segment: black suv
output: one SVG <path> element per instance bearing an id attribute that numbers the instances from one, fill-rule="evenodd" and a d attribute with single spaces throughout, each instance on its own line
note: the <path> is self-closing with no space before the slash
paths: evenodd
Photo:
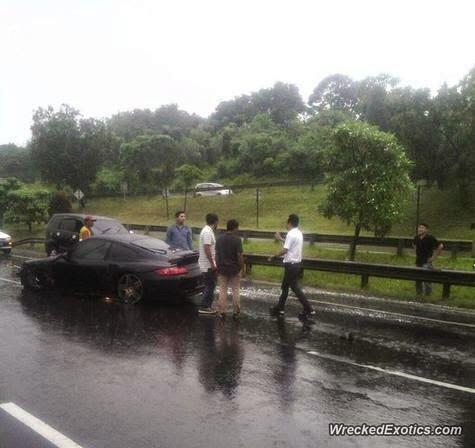
<path id="1" fill-rule="evenodd" d="M 46 228 L 46 234 L 45 249 L 48 256 L 55 253 L 65 252 L 76 244 L 79 240 L 79 234 L 80 230 L 84 225 L 86 214 L 73 214 L 54 214 L 49 221 Z M 118 233 L 130 233 L 122 224 L 116 220 L 111 218 L 100 216 L 93 216 L 94 222 L 92 229 L 93 235 L 111 234 Z"/>

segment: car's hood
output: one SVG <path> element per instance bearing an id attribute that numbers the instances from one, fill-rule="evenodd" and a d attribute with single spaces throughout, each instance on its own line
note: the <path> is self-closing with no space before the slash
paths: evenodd
<path id="1" fill-rule="evenodd" d="M 0 231 L 0 239 L 3 239 L 10 238 L 10 235 L 7 234 Z"/>

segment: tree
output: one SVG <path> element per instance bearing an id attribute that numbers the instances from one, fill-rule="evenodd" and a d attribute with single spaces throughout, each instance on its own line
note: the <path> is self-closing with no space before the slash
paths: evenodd
<path id="1" fill-rule="evenodd" d="M 4 215 L 7 209 L 8 203 L 8 193 L 15 190 L 18 190 L 22 185 L 20 181 L 14 177 L 8 177 L 0 180 L 0 224 L 2 224 Z"/>
<path id="2" fill-rule="evenodd" d="M 186 212 L 187 198 L 187 194 L 189 189 L 195 182 L 203 177 L 203 173 L 197 166 L 189 165 L 185 164 L 180 166 L 176 171 L 178 179 L 183 185 L 185 189 L 184 210 Z"/>
<path id="3" fill-rule="evenodd" d="M 446 84 L 440 89 L 434 101 L 433 113 L 438 123 L 441 140 L 439 148 L 440 156 L 444 163 L 441 175 L 445 182 L 452 181 L 459 189 L 459 196 L 462 202 L 467 202 L 471 199 L 468 194 L 470 183 L 475 180 L 475 152 L 473 148 L 475 138 L 475 66 L 457 86 L 449 88 Z"/>
<path id="4" fill-rule="evenodd" d="M 319 208 L 328 219 L 337 216 L 346 222 L 355 226 L 354 236 L 349 255 L 350 260 L 354 260 L 357 243 L 361 229 L 374 230 L 378 236 L 382 236 L 390 230 L 392 224 L 400 217 L 404 201 L 411 190 L 409 175 L 411 164 L 403 148 L 392 135 L 379 131 L 377 128 L 364 123 L 355 122 L 341 124 L 334 130 L 333 143 L 327 154 L 326 174 L 327 196 Z"/>
<path id="5" fill-rule="evenodd" d="M 388 131 L 390 118 L 389 114 L 389 110 L 387 106 L 387 99 L 389 94 L 399 83 L 398 79 L 386 74 L 381 74 L 376 76 L 368 77 L 357 83 L 357 102 L 356 111 L 359 118 L 361 120 L 377 126 L 384 131 Z"/>
<path id="6" fill-rule="evenodd" d="M 30 182 L 34 180 L 35 176 L 35 167 L 32 160 L 30 148 L 20 147 L 14 144 L 7 144 L 5 145 L 0 145 L 0 177 L 15 177 L 26 182 Z"/>
<path id="7" fill-rule="evenodd" d="M 62 186 L 67 185 L 74 189 L 79 188 L 87 191 L 89 185 L 94 179 L 101 165 L 103 152 L 108 143 L 105 125 L 101 121 L 90 118 L 84 120 L 77 110 L 67 105 L 63 105 L 56 113 L 51 106 L 46 109 L 40 108 L 34 113 L 33 119 L 31 148 L 33 159 L 38 167 L 44 180 L 54 183 L 58 189 Z"/>
<path id="8" fill-rule="evenodd" d="M 339 74 L 333 74 L 323 79 L 315 88 L 309 99 L 308 103 L 314 112 L 321 112 L 327 110 L 334 110 L 345 111 L 354 116 L 356 115 L 357 97 L 357 84 L 352 79 L 345 75 Z"/>
<path id="9" fill-rule="evenodd" d="M 32 230 L 32 224 L 36 223 L 40 224 L 46 222 L 48 215 L 48 209 L 50 193 L 48 189 L 29 186 L 24 186 L 16 190 L 10 191 L 7 196 L 7 210 L 4 216 L 6 222 L 21 224 L 26 224 L 31 232 Z"/>
<path id="10" fill-rule="evenodd" d="M 249 95 L 242 95 L 231 100 L 222 102 L 217 106 L 215 112 L 211 115 L 211 120 L 219 129 L 233 123 L 239 127 L 251 122 L 258 114 L 268 114 L 276 125 L 283 126 L 288 126 L 301 113 L 305 112 L 305 106 L 298 89 L 295 85 L 278 82 L 271 88 L 262 89 Z"/>
<path id="11" fill-rule="evenodd" d="M 443 175 L 442 163 L 438 149 L 440 145 L 440 132 L 433 111 L 433 103 L 429 89 L 413 89 L 409 87 L 395 89 L 388 94 L 386 102 L 389 116 L 388 125 L 390 130 L 406 148 L 408 156 L 414 163 L 411 175 L 412 179 L 426 179 L 430 182 L 442 182 Z"/>
<path id="12" fill-rule="evenodd" d="M 168 190 L 174 179 L 176 166 L 181 157 L 179 147 L 173 139 L 167 135 L 152 135 L 148 136 L 140 136 L 136 139 L 121 146 L 121 166 L 129 185 L 134 186 L 136 190 L 141 186 L 145 187 L 145 191 L 150 194 L 155 186 L 159 186 L 164 194 L 166 202 L 168 217 Z"/>

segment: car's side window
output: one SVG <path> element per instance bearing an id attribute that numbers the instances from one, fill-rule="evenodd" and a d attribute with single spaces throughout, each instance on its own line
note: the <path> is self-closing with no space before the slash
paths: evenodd
<path id="1" fill-rule="evenodd" d="M 73 251 L 71 257 L 77 260 L 104 260 L 104 259 L 111 244 L 109 241 L 96 240 L 92 239 L 90 240 L 86 240 L 79 243 L 77 245 Z"/>
<path id="2" fill-rule="evenodd" d="M 114 243 L 109 254 L 109 259 L 115 261 L 132 261 L 137 259 L 137 252 L 133 249 L 121 244 Z"/>
<path id="3" fill-rule="evenodd" d="M 79 232 L 83 224 L 81 221 L 71 218 L 73 219 L 64 219 L 61 225 L 61 229 L 66 231 L 75 232 Z"/>

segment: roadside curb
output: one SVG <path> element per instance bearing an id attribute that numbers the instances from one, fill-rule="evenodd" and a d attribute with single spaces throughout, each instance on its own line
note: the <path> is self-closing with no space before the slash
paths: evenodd
<path id="1" fill-rule="evenodd" d="M 455 320 L 466 323 L 475 324 L 475 310 L 472 310 L 429 303 L 424 303 L 413 301 L 404 301 L 386 297 L 339 291 L 324 290 L 319 288 L 304 286 L 304 290 L 310 301 L 318 303 L 319 300 L 324 300 L 335 304 L 336 305 L 352 306 L 364 309 L 371 309 L 386 312 L 394 312 L 408 315 L 432 318 L 444 318 L 448 320 Z M 255 280 L 243 279 L 242 286 L 276 288 L 280 289 L 280 283 L 261 280 Z"/>

